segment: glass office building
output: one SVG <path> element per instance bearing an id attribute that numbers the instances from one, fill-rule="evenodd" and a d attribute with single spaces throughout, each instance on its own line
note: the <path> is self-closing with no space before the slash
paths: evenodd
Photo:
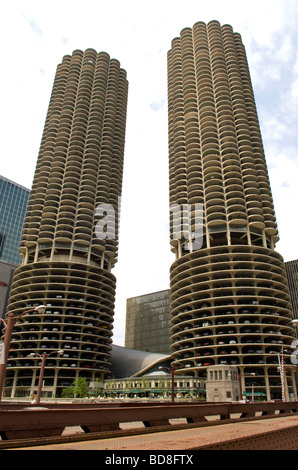
<path id="1" fill-rule="evenodd" d="M 298 319 L 298 260 L 290 260 L 292 261 L 285 262 L 285 265 L 288 282 L 291 300 L 293 311 L 293 317 L 294 319 Z"/>
<path id="2" fill-rule="evenodd" d="M 20 241 L 24 220 L 29 197 L 30 191 L 24 187 L 0 175 L 0 261 L 2 261 L 18 265 L 21 261 L 19 250 Z"/>
<path id="3" fill-rule="evenodd" d="M 129 348 L 166 354 L 170 354 L 170 334 L 169 289 L 127 299 L 126 321 L 125 342 L 125 346 Z"/>

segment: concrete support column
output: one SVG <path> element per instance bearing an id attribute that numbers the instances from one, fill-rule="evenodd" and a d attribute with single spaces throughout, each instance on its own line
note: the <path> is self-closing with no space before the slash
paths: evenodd
<path id="1" fill-rule="evenodd" d="M 16 387 L 18 376 L 18 371 L 15 371 L 13 382 L 12 390 L 11 395 L 12 399 L 13 398 L 15 397 Z"/>
<path id="2" fill-rule="evenodd" d="M 265 382 L 267 398 L 267 401 L 270 401 L 271 400 L 271 396 L 270 389 L 268 373 L 268 369 L 266 369 L 265 372 Z"/>

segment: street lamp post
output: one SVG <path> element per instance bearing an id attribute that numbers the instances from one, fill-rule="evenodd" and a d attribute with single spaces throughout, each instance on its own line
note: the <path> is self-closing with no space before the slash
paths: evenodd
<path id="1" fill-rule="evenodd" d="M 278 369 L 280 373 L 281 382 L 282 396 L 282 400 L 284 403 L 285 399 L 285 389 L 284 378 L 285 380 L 284 373 L 284 360 L 283 347 L 282 345 L 281 354 L 281 359 L 280 357 L 280 353 L 276 354 L 278 355 L 278 361 L 279 365 Z"/>
<path id="2" fill-rule="evenodd" d="M 6 321 L 2 318 L 0 319 L 3 323 L 5 327 L 5 332 L 3 345 L 2 358 L 0 365 L 0 403 L 1 400 L 4 384 L 6 372 L 8 358 L 13 329 L 17 321 L 24 315 L 33 311 L 37 311 L 39 313 L 44 313 L 45 309 L 45 305 L 40 305 L 36 307 L 25 311 L 19 315 L 15 315 L 12 313 L 8 313 Z"/>
<path id="3" fill-rule="evenodd" d="M 175 398 L 174 387 L 174 368 L 175 367 L 171 366 L 171 402 L 174 402 Z"/>
<path id="4" fill-rule="evenodd" d="M 38 387 L 37 392 L 35 403 L 38 404 L 40 403 L 40 400 L 43 383 L 43 379 L 45 366 L 46 359 L 51 355 L 56 353 L 58 352 L 54 351 L 50 353 L 47 353 L 45 352 L 41 355 L 39 354 L 35 352 L 36 353 L 32 353 L 29 355 L 33 356 L 37 355 L 38 356 L 42 359 L 40 372 L 39 377 Z M 64 351 L 63 350 L 59 350 L 58 353 L 59 355 L 63 354 Z"/>
<path id="5" fill-rule="evenodd" d="M 292 323 L 295 328 L 296 336 L 296 340 L 292 343 L 292 347 L 295 348 L 297 348 L 298 345 L 298 319 L 294 319 L 293 318 Z M 297 358 L 296 354 L 297 354 L 297 349 L 296 350 L 294 354 L 295 354 L 294 358 L 292 354 L 291 358 L 292 363 L 296 365 L 296 375 L 295 379 L 296 385 L 296 395 L 297 393 L 298 375 L 298 365 Z"/>

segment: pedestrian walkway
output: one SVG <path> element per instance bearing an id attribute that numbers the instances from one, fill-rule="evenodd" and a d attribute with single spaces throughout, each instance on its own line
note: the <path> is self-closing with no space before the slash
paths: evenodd
<path id="1" fill-rule="evenodd" d="M 233 423 L 215 425 L 181 430 L 162 432 L 158 432 L 142 435 L 127 436 L 123 437 L 91 440 L 85 441 L 46 445 L 21 448 L 23 450 L 110 450 L 121 451 L 132 450 L 145 451 L 150 450 L 173 451 L 183 450 L 188 451 L 236 439 L 243 438 L 248 442 L 249 438 L 253 442 L 252 437 L 260 436 L 264 433 L 273 433 L 287 431 L 289 436 L 283 446 L 283 450 L 298 450 L 298 416 L 288 416 Z M 280 442 L 280 438 L 277 441 L 271 438 L 271 443 L 269 442 L 267 450 L 274 450 L 278 449 L 276 442 Z M 287 444 L 289 445 L 289 449 L 286 449 Z M 267 441 L 270 441 L 269 435 Z M 259 447 L 253 447 L 252 450 Z"/>

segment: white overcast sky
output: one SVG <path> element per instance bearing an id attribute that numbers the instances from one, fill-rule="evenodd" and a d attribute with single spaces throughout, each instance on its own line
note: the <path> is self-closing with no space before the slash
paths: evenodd
<path id="1" fill-rule="evenodd" d="M 126 298 L 169 288 L 169 268 L 173 259 L 169 246 L 168 221 L 168 153 L 167 130 L 167 83 L 166 56 L 172 41 L 184 27 L 191 27 L 198 21 L 218 20 L 222 24 L 231 24 L 235 32 L 240 32 L 246 48 L 259 116 L 281 241 L 276 246 L 286 261 L 298 258 L 298 222 L 297 217 L 298 195 L 298 139 L 297 135 L 298 73 L 298 0 L 153 0 L 149 1 L 123 0 L 21 0 L 11 0 L 0 5 L 1 73 L 0 83 L 1 157 L 0 174 L 26 187 L 31 186 L 56 67 L 65 54 L 71 54 L 73 50 L 91 48 L 109 53 L 111 57 L 118 59 L 127 73 L 129 89 L 119 255 L 119 260 L 114 272 L 117 278 L 117 298 L 113 340 L 115 344 L 124 345 Z"/>

